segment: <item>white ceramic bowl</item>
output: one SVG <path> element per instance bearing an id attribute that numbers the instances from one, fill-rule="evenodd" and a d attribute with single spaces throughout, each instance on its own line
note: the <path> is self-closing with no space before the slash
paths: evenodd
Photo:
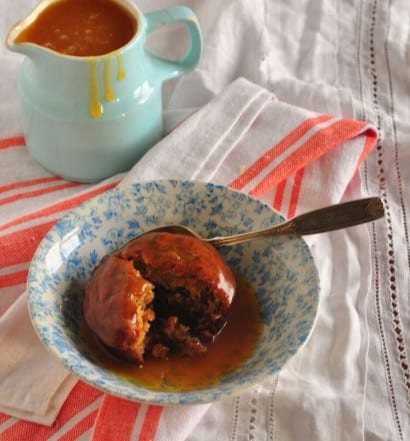
<path id="1" fill-rule="evenodd" d="M 66 293 L 73 283 L 84 286 L 92 271 L 104 255 L 117 249 L 126 241 L 153 227 L 174 223 L 190 226 L 204 236 L 225 235 L 264 228 L 284 219 L 265 204 L 242 193 L 215 184 L 185 181 L 167 180 L 140 183 L 110 191 L 85 203 L 67 215 L 52 228 L 38 247 L 30 267 L 28 282 L 28 305 L 34 327 L 43 343 L 62 360 L 65 366 L 86 382 L 109 393 L 136 401 L 163 404 L 184 404 L 209 402 L 236 395 L 279 371 L 284 365 L 301 347 L 310 335 L 316 317 L 319 295 L 318 273 L 311 253 L 302 238 L 285 236 L 259 240 L 221 250 L 227 261 L 253 285 L 260 304 L 263 321 L 262 335 L 252 355 L 241 367 L 221 379 L 218 383 L 205 389 L 185 392 L 170 392 L 152 391 L 134 384 L 100 365 L 90 354 L 80 331 L 82 316 L 82 295 L 70 297 Z"/>

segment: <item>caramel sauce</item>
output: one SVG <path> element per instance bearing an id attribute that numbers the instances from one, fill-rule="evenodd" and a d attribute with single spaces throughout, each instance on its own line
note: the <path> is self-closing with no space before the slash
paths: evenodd
<path id="1" fill-rule="evenodd" d="M 137 21 L 126 9 L 111 0 L 59 0 L 47 6 L 27 28 L 22 31 L 16 39 L 16 43 L 34 43 L 65 55 L 84 57 L 95 57 L 108 54 L 103 60 L 96 58 L 85 59 L 89 66 L 89 112 L 93 118 L 100 118 L 104 112 L 103 100 L 110 103 L 117 99 L 114 86 L 114 79 L 120 81 L 126 78 L 123 53 L 119 49 L 129 42 L 137 31 Z M 104 63 L 102 83 L 104 90 L 100 91 L 99 62 Z M 116 71 L 113 65 L 116 60 Z"/>
<path id="2" fill-rule="evenodd" d="M 98 62 L 95 58 L 89 61 L 90 75 L 90 113 L 94 118 L 98 118 L 102 116 L 104 109 L 101 100 L 101 96 L 99 83 L 98 72 Z"/>
<path id="3" fill-rule="evenodd" d="M 124 64 L 124 58 L 122 52 L 118 52 L 115 57 L 110 55 L 101 60 L 95 59 L 93 58 L 89 60 L 88 59 L 90 75 L 89 73 L 90 83 L 89 87 L 90 93 L 90 114 L 95 118 L 99 118 L 104 114 L 103 97 L 106 102 L 114 102 L 117 98 L 114 86 L 114 80 L 121 81 L 125 79 L 126 75 Z M 103 79 L 104 92 L 100 91 L 99 73 L 98 66 L 100 62 L 104 62 Z M 116 59 L 117 67 L 115 71 L 113 63 Z"/>
<path id="4" fill-rule="evenodd" d="M 136 20 L 121 6 L 110 0 L 61 0 L 51 4 L 37 16 L 33 23 L 23 30 L 16 40 L 17 43 L 34 43 L 67 55 L 80 56 L 96 56 L 106 54 L 116 50 L 128 43 L 136 33 L 137 27 Z"/>
<path id="5" fill-rule="evenodd" d="M 105 97 L 106 101 L 114 101 L 116 97 L 115 92 L 113 86 L 113 80 L 112 71 L 113 73 L 112 64 L 112 57 L 107 57 L 104 61 L 104 83 Z"/>
<path id="6" fill-rule="evenodd" d="M 142 366 L 133 364 L 115 357 L 101 345 L 90 329 L 83 323 L 82 331 L 83 337 L 93 357 L 97 363 L 134 383 L 152 390 L 168 392 L 197 390 L 205 388 L 218 382 L 226 375 L 237 369 L 252 355 L 262 332 L 263 324 L 258 301 L 253 288 L 245 281 L 239 278 L 237 292 L 232 302 L 226 326 L 209 346 L 206 354 L 194 359 L 190 359 L 172 356 L 166 359 L 150 359 L 145 361 Z"/>
<path id="7" fill-rule="evenodd" d="M 121 51 L 117 55 L 117 79 L 120 81 L 125 79 L 126 75 L 124 64 L 124 57 Z"/>

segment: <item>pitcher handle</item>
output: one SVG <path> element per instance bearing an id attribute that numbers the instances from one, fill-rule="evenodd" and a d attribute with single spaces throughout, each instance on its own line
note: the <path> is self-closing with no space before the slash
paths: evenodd
<path id="1" fill-rule="evenodd" d="M 148 54 L 156 70 L 161 71 L 164 77 L 164 80 L 176 77 L 191 71 L 197 66 L 201 58 L 202 52 L 202 36 L 197 17 L 191 9 L 183 6 L 177 6 L 146 13 L 145 17 L 147 25 L 147 36 L 164 25 L 178 22 L 184 24 L 187 28 L 190 38 L 190 46 L 187 52 L 181 60 L 170 60 L 154 54 L 147 49 Z"/>

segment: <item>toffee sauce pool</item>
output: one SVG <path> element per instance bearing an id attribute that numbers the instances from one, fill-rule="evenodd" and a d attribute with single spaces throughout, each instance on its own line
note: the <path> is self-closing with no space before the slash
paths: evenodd
<path id="1" fill-rule="evenodd" d="M 171 356 L 165 359 L 148 359 L 141 365 L 133 364 L 114 356 L 101 344 L 84 322 L 81 329 L 82 335 L 93 358 L 98 364 L 133 383 L 152 390 L 168 392 L 199 390 L 218 383 L 223 377 L 239 368 L 253 354 L 262 332 L 263 326 L 260 308 L 255 292 L 248 282 L 238 277 L 238 288 L 230 308 L 226 325 L 222 331 L 208 347 L 208 351 L 202 356 L 192 359 Z"/>

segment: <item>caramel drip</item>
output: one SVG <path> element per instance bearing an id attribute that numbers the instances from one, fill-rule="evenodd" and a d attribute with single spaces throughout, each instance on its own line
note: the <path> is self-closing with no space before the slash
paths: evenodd
<path id="1" fill-rule="evenodd" d="M 99 72 L 98 68 L 99 64 L 99 59 L 89 59 L 90 83 L 90 113 L 93 118 L 100 118 L 104 112 L 101 95 L 99 79 Z M 105 101 L 111 102 L 116 100 L 116 95 L 114 87 L 114 77 L 113 56 L 108 56 L 104 58 L 104 70 L 103 74 L 104 96 Z M 120 81 L 125 79 L 126 75 L 124 64 L 124 60 L 122 52 L 116 54 L 117 60 L 117 80 Z"/>
<path id="2" fill-rule="evenodd" d="M 100 118 L 102 115 L 104 110 L 101 102 L 100 95 L 100 91 L 98 73 L 98 60 L 94 59 L 89 60 L 90 72 L 90 111 L 91 115 L 95 118 Z"/>
<path id="3" fill-rule="evenodd" d="M 117 79 L 120 81 L 125 79 L 126 75 L 124 64 L 124 59 L 123 54 L 122 52 L 118 52 L 117 57 Z"/>
<path id="4" fill-rule="evenodd" d="M 113 74 L 112 63 L 112 57 L 110 56 L 104 59 L 104 79 L 105 99 L 108 101 L 114 101 L 116 97 L 113 85 L 113 77 L 112 72 Z"/>

